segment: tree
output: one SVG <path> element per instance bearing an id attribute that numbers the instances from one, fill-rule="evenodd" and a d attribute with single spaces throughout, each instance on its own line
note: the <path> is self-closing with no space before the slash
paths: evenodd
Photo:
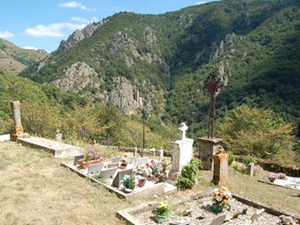
<path id="1" fill-rule="evenodd" d="M 99 135 L 103 132 L 104 128 L 99 125 L 99 122 L 97 116 L 97 112 L 91 105 L 83 106 L 85 107 L 79 106 L 74 104 L 73 106 L 74 110 L 70 113 L 65 113 L 66 115 L 65 127 L 63 129 L 65 133 L 67 138 L 72 138 L 74 139 L 79 138 L 88 140 L 93 141 L 91 140 L 96 140 Z"/>
<path id="2" fill-rule="evenodd" d="M 284 122 L 285 121 L 270 110 L 265 110 L 257 108 L 250 108 L 244 104 L 231 111 L 231 114 L 225 117 L 225 122 L 219 124 L 218 135 L 223 138 L 226 148 L 236 154 L 244 154 L 242 155 L 252 154 L 258 157 L 269 159 L 273 159 L 279 156 L 283 152 L 287 154 L 291 152 L 293 147 L 295 138 L 293 134 L 292 135 L 293 128 L 292 124 Z"/>
<path id="3" fill-rule="evenodd" d="M 105 105 L 101 106 L 98 112 L 97 117 L 100 127 L 102 127 L 105 133 L 106 138 L 107 140 L 113 138 L 118 141 L 120 140 L 121 130 L 122 127 L 124 123 L 124 120 L 120 111 L 115 105 L 109 102 Z"/>

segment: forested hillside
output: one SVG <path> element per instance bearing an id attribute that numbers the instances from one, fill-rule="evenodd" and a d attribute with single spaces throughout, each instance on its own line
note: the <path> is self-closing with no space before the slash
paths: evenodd
<path id="1" fill-rule="evenodd" d="M 193 138 L 206 135 L 209 106 L 209 98 L 204 92 L 204 85 L 215 67 L 222 71 L 224 85 L 216 100 L 216 124 L 224 123 L 226 116 L 242 104 L 267 110 L 271 110 L 286 121 L 294 123 L 294 132 L 299 138 L 300 122 L 300 20 L 299 1 L 293 0 L 224 0 L 190 7 L 174 12 L 157 15 L 145 15 L 126 12 L 118 13 L 96 24 L 89 36 L 67 49 L 59 48 L 46 60 L 28 68 L 18 75 L 42 84 L 51 84 L 70 94 L 75 93 L 80 96 L 84 96 L 97 105 L 110 102 L 117 106 L 123 113 L 141 119 L 141 109 L 147 109 L 154 119 L 151 123 L 150 128 L 157 131 L 162 124 L 172 124 L 176 126 L 185 121 L 189 127 L 188 135 Z M 44 90 L 54 101 L 61 101 L 60 95 L 55 95 L 48 85 L 45 85 Z"/>

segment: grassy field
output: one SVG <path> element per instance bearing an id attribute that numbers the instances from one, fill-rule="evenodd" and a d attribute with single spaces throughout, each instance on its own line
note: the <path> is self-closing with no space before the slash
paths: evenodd
<path id="1" fill-rule="evenodd" d="M 150 199 L 135 201 L 130 201 L 121 199 L 100 186 L 90 182 L 65 168 L 60 165 L 63 162 L 68 162 L 72 159 L 55 159 L 52 155 L 40 150 L 28 148 L 20 145 L 14 142 L 0 142 L 0 225 L 17 224 L 43 224 L 47 225 L 58 224 L 126 224 L 116 217 L 116 211 L 153 200 L 155 199 Z M 266 178 L 267 172 L 260 170 L 257 176 L 252 178 L 246 175 L 240 174 L 231 168 L 229 169 L 230 181 L 230 189 L 232 192 L 288 212 L 300 215 L 300 192 L 296 191 L 268 185 L 263 183 L 257 182 L 258 178 Z M 175 199 L 213 189 L 213 187 L 210 183 L 212 176 L 212 171 L 202 171 L 201 174 L 202 179 L 197 186 L 190 190 L 184 191 L 179 191 L 169 196 L 170 199 Z"/>

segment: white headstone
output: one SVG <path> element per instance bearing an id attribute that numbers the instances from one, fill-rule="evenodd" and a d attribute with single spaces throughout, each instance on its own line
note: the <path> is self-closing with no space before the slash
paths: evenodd
<path id="1" fill-rule="evenodd" d="M 193 157 L 194 154 L 193 149 L 193 144 L 194 140 L 192 139 L 186 138 L 186 137 L 185 133 L 188 128 L 185 123 L 182 123 L 180 127 L 179 128 L 182 132 L 182 139 L 176 141 L 172 143 L 173 150 L 172 155 L 172 168 L 170 172 L 170 179 L 174 179 L 173 180 L 177 179 L 177 176 L 181 173 L 182 167 L 190 162 Z"/>

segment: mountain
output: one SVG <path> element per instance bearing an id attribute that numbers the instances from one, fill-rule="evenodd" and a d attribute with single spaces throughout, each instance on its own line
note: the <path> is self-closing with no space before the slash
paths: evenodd
<path id="1" fill-rule="evenodd" d="M 34 50 L 24 49 L 20 48 L 13 44 L 5 40 L 0 38 L 0 70 L 7 71 L 16 74 L 20 73 L 22 71 L 28 67 L 44 59 L 50 54 L 43 50 Z"/>
<path id="2" fill-rule="evenodd" d="M 128 115 L 135 115 L 143 108 L 159 116 L 164 120 L 179 124 L 183 121 L 187 123 L 193 136 L 198 137 L 205 134 L 209 108 L 209 99 L 204 92 L 204 85 L 215 67 L 220 71 L 224 84 L 217 98 L 216 105 L 216 120 L 221 121 L 228 111 L 243 103 L 253 106 L 271 109 L 298 126 L 298 136 L 300 124 L 300 51 L 300 23 L 299 0 L 224 0 L 185 8 L 181 10 L 158 15 L 146 15 L 127 12 L 118 13 L 86 28 L 89 32 L 75 32 L 47 59 L 24 70 L 19 75 L 39 83 L 47 83 L 55 86 L 68 93 L 74 93 L 87 97 L 96 103 L 112 102 Z"/>

